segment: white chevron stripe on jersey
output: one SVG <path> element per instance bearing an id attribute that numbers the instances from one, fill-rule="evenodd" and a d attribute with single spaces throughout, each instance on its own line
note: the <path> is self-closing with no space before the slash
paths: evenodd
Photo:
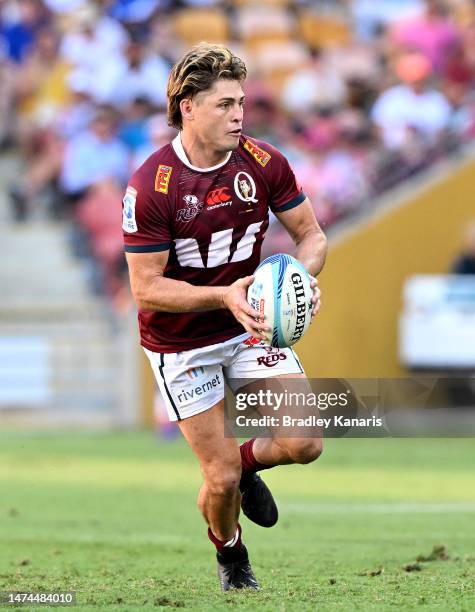
<path id="1" fill-rule="evenodd" d="M 240 240 L 237 245 L 236 249 L 231 259 L 231 263 L 247 260 L 252 254 L 254 244 L 256 240 L 256 236 L 259 231 L 263 221 L 260 222 L 254 223 L 248 226 L 244 235 Z"/>

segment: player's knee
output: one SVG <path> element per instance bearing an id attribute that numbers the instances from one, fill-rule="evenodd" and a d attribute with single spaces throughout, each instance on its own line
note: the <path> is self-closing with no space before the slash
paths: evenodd
<path id="1" fill-rule="evenodd" d="M 205 472 L 205 481 L 208 489 L 212 494 L 227 497 L 235 494 L 239 486 L 241 475 L 241 463 L 235 464 L 218 465 L 215 469 Z"/>
<path id="2" fill-rule="evenodd" d="M 323 450 L 322 439 L 307 439 L 295 441 L 288 450 L 290 457 L 295 463 L 302 464 L 307 464 L 312 462 L 319 458 Z"/>

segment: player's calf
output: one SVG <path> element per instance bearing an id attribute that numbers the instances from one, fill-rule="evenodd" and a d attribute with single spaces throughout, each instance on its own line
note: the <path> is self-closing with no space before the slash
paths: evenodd
<path id="1" fill-rule="evenodd" d="M 323 451 L 323 442 L 321 438 L 289 438 L 276 441 L 281 448 L 285 451 L 291 461 L 298 464 L 308 464 L 319 458 Z"/>
<path id="2" fill-rule="evenodd" d="M 241 476 L 241 468 L 240 464 L 225 463 L 220 467 L 213 462 L 212 466 L 202 467 L 204 482 L 198 498 L 198 506 L 213 534 L 218 538 L 225 541 L 233 537 L 236 527 L 240 504 L 239 484 Z"/>

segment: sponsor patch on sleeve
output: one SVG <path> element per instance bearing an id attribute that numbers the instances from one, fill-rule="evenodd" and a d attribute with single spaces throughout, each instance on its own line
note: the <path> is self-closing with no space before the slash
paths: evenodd
<path id="1" fill-rule="evenodd" d="M 126 232 L 133 233 L 138 231 L 135 215 L 135 208 L 136 204 L 137 192 L 134 188 L 129 186 L 126 190 L 125 195 L 123 199 L 123 218 L 122 229 Z"/>
<path id="2" fill-rule="evenodd" d="M 165 165 L 159 165 L 156 175 L 155 180 L 155 191 L 165 194 L 168 194 L 169 183 L 173 168 L 169 166 Z"/>
<path id="3" fill-rule="evenodd" d="M 271 158 L 271 154 L 256 145 L 256 144 L 249 140 L 245 140 L 244 147 L 254 158 L 262 167 L 265 167 Z"/>

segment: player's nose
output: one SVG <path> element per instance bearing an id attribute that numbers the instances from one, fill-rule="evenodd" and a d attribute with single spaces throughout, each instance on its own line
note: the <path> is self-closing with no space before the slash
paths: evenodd
<path id="1" fill-rule="evenodd" d="M 233 118 L 233 122 L 237 122 L 240 124 L 242 123 L 243 117 L 243 109 L 242 107 L 238 105 L 236 109 L 235 107 Z"/>

